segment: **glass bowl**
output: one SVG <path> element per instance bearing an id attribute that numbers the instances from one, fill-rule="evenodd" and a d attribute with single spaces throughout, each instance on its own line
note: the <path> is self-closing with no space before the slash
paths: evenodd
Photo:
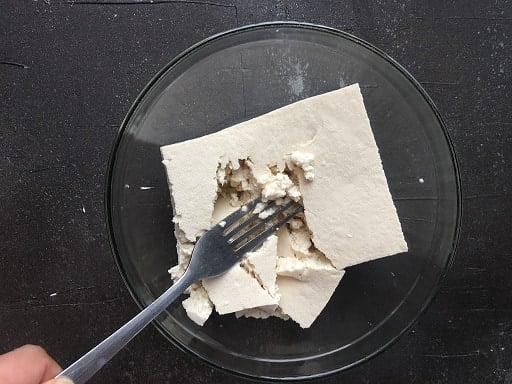
<path id="1" fill-rule="evenodd" d="M 295 322 L 276 319 L 260 320 L 213 315 L 202 328 L 189 320 L 179 300 L 157 319 L 156 326 L 173 344 L 212 365 L 233 373 L 260 379 L 292 380 L 319 377 L 346 369 L 364 361 L 384 350 L 411 326 L 432 299 L 452 261 L 459 233 L 461 202 L 458 171 L 450 139 L 434 104 L 416 80 L 396 62 L 380 50 L 353 36 L 330 28 L 306 24 L 288 23 L 265 23 L 232 30 L 204 40 L 178 56 L 157 74 L 134 103 L 122 125 L 110 160 L 106 204 L 111 243 L 117 263 L 130 292 L 140 307 L 148 305 L 172 283 L 167 270 L 177 262 L 170 198 L 158 147 L 211 133 L 301 99 L 359 82 L 390 188 L 410 251 L 349 268 L 329 303 L 310 329 L 301 329 Z M 190 162 L 199 157 L 201 153 L 190 153 Z"/>

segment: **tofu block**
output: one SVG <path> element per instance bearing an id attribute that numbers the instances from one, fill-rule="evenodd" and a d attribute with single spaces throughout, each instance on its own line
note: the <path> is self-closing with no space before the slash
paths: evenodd
<path id="1" fill-rule="evenodd" d="M 171 193 L 179 255 L 179 265 L 171 270 L 177 279 L 186 266 L 190 250 L 197 238 L 223 217 L 255 196 L 271 199 L 289 198 L 303 203 L 305 214 L 289 223 L 287 232 L 281 230 L 273 244 L 268 243 L 224 275 L 203 282 L 205 291 L 218 312 L 263 317 L 269 314 L 292 319 L 304 327 L 310 326 L 326 305 L 348 266 L 407 251 L 407 247 L 393 202 L 358 83 L 350 86 L 303 100 L 206 136 L 162 147 L 161 151 Z M 201 322 L 204 316 L 195 314 Z"/>

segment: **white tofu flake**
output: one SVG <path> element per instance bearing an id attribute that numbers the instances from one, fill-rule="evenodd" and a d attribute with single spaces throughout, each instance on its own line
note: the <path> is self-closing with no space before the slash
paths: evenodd
<path id="1" fill-rule="evenodd" d="M 190 296 L 182 302 L 182 304 L 189 318 L 197 324 L 202 326 L 211 314 L 213 309 L 213 305 L 209 299 L 206 291 L 202 288 L 197 288 L 190 292 Z"/>

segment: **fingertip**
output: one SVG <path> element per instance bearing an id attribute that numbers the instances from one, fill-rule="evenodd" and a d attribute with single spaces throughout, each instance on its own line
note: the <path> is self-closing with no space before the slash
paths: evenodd
<path id="1" fill-rule="evenodd" d="M 44 384 L 74 384 L 72 380 L 66 377 L 64 377 L 60 378 L 52 379 L 43 383 Z"/>
<path id="2" fill-rule="evenodd" d="M 41 376 L 41 380 L 47 380 L 54 377 L 62 371 L 62 369 L 58 363 L 48 354 L 44 348 L 38 345 L 31 344 L 27 344 L 18 348 L 11 352 L 20 359 L 20 363 L 22 360 L 26 364 L 30 364 L 31 368 L 37 370 Z"/>
<path id="3" fill-rule="evenodd" d="M 42 347 L 38 345 L 30 344 L 26 344 L 16 349 L 13 351 L 17 351 L 29 354 L 32 356 L 37 357 L 44 357 L 49 356 L 45 349 Z"/>

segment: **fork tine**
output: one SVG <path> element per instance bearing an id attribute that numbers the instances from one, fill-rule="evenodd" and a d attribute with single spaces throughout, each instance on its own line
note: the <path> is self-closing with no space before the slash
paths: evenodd
<path id="1" fill-rule="evenodd" d="M 243 206 L 224 218 L 223 220 L 226 224 L 225 223 L 225 228 L 227 229 L 237 221 L 246 215 L 254 209 L 257 204 L 262 202 L 260 197 L 258 197 Z M 245 207 L 246 209 L 243 208 Z"/>
<path id="2" fill-rule="evenodd" d="M 278 209 L 273 212 L 267 217 L 264 219 L 259 219 L 259 214 L 254 213 L 251 218 L 239 225 L 235 228 L 228 234 L 225 236 L 230 238 L 227 243 L 233 243 L 237 242 L 241 238 L 246 238 L 251 235 L 254 234 L 264 226 L 265 226 L 281 213 L 285 212 L 288 209 L 296 202 L 290 201 L 283 205 L 278 207 Z M 268 209 L 272 209 L 275 205 L 275 201 L 272 201 L 261 211 L 264 212 Z M 257 221 L 257 223 L 251 227 L 250 224 L 255 221 Z"/>
<path id="3" fill-rule="evenodd" d="M 242 221 L 238 224 L 235 222 L 224 234 L 225 237 L 231 238 L 238 233 L 242 231 L 246 228 L 252 229 L 253 228 L 260 225 L 261 223 L 256 224 L 254 227 L 250 227 L 250 224 L 259 219 L 259 213 L 251 213 L 251 210 L 246 213 L 248 216 L 247 220 Z M 267 204 L 261 212 L 273 207 L 276 205 L 275 201 L 272 201 Z M 236 240 L 236 236 L 232 241 Z"/>
<path id="4" fill-rule="evenodd" d="M 297 214 L 302 211 L 303 208 L 298 203 L 289 213 L 270 227 L 266 229 L 261 233 L 254 237 L 237 249 L 235 249 L 235 254 L 242 255 L 252 250 L 259 245 L 274 232 L 281 226 L 287 222 L 293 217 Z"/>

